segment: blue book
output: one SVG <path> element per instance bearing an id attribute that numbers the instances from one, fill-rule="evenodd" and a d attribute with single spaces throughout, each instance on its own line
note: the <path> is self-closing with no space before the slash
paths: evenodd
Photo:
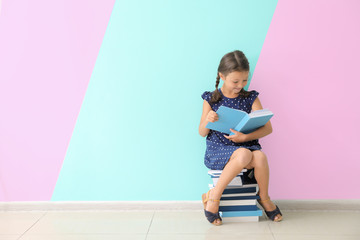
<path id="1" fill-rule="evenodd" d="M 219 211 L 225 212 L 232 211 L 254 211 L 258 210 L 258 208 L 255 203 L 255 205 L 248 205 L 232 206 L 219 206 Z"/>
<path id="2" fill-rule="evenodd" d="M 220 199 L 220 201 L 233 200 L 250 200 L 259 199 L 261 198 L 257 195 L 253 196 L 239 196 L 227 197 L 223 195 L 222 196 Z"/>
<path id="3" fill-rule="evenodd" d="M 239 211 L 223 212 L 219 212 L 220 216 L 223 217 L 236 217 L 253 216 L 262 216 L 262 210 L 258 208 L 258 210 L 246 211 Z"/>
<path id="4" fill-rule="evenodd" d="M 252 112 L 249 114 L 244 111 L 237 109 L 230 108 L 225 106 L 220 106 L 216 112 L 219 118 L 218 121 L 213 122 L 209 122 L 206 126 L 206 128 L 214 130 L 225 133 L 230 135 L 234 135 L 234 133 L 230 131 L 230 128 L 243 133 L 246 134 L 250 133 L 263 126 L 267 123 L 274 114 L 268 109 L 263 109 Z"/>
<path id="5" fill-rule="evenodd" d="M 228 194 L 245 193 L 252 193 L 257 191 L 256 187 L 242 187 L 240 188 L 225 188 L 223 192 L 223 194 Z"/>

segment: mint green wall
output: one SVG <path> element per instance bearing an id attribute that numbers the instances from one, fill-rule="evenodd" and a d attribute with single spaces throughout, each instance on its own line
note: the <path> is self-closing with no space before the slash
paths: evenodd
<path id="1" fill-rule="evenodd" d="M 203 162 L 206 140 L 197 133 L 202 109 L 201 93 L 206 90 L 214 90 L 218 64 L 225 53 L 235 50 L 242 50 L 247 56 L 253 73 L 275 9 L 278 1 L 193 1 L 116 1 L 111 17 L 67 152 L 52 199 L 54 201 L 67 201 L 192 200 L 200 200 L 200 195 L 208 189 L 209 178 Z"/>

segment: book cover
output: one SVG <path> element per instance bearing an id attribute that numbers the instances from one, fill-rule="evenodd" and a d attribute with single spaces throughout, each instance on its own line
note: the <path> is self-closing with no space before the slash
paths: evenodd
<path id="1" fill-rule="evenodd" d="M 256 205 L 257 201 L 255 200 L 221 200 L 219 206 L 234 206 L 251 205 Z"/>
<path id="2" fill-rule="evenodd" d="M 250 216 L 262 216 L 262 210 L 258 208 L 253 210 L 248 211 L 244 210 L 245 211 L 226 211 L 219 213 L 221 217 L 233 217 Z"/>
<path id="3" fill-rule="evenodd" d="M 223 192 L 222 197 L 246 197 L 248 196 L 255 197 L 258 191 L 256 191 L 258 190 L 252 192 L 238 193 L 224 193 Z M 213 184 L 209 184 L 209 189 L 215 188 Z M 253 186 L 256 188 L 257 189 L 257 186 Z M 228 189 L 227 187 L 226 189 Z"/>
<path id="4" fill-rule="evenodd" d="M 268 109 L 263 109 L 252 112 L 249 115 L 247 112 L 237 109 L 230 108 L 225 106 L 220 106 L 216 112 L 219 118 L 218 121 L 212 122 L 208 122 L 206 128 L 214 130 L 225 133 L 230 135 L 234 135 L 234 133 L 230 131 L 230 128 L 245 134 L 250 133 L 263 126 L 269 121 L 274 114 Z"/>
<path id="5" fill-rule="evenodd" d="M 223 170 L 209 170 L 208 173 L 208 175 L 213 176 L 220 176 Z M 242 174 L 243 173 L 248 171 L 248 169 L 244 168 L 238 175 L 238 176 Z"/>
<path id="6" fill-rule="evenodd" d="M 224 222 L 237 222 L 235 223 L 244 222 L 259 222 L 259 216 L 247 216 L 235 217 L 231 217 L 225 216 L 227 217 L 223 218 Z M 225 217 L 223 216 L 220 214 L 221 217 Z"/>
<path id="7" fill-rule="evenodd" d="M 241 205 L 239 206 L 219 206 L 219 211 L 225 212 L 234 211 L 255 211 L 260 209 L 255 205 Z"/>
<path id="8" fill-rule="evenodd" d="M 228 187 L 231 186 L 243 186 L 242 176 L 236 176 L 235 178 L 231 180 L 231 182 L 227 185 Z M 219 179 L 219 177 L 212 177 L 214 187 L 215 186 L 216 186 L 217 183 Z"/>
<path id="9" fill-rule="evenodd" d="M 258 185 L 256 184 L 247 184 L 249 185 L 235 186 L 227 186 L 224 190 L 223 194 L 229 194 L 246 193 L 257 193 L 258 191 Z M 209 188 L 211 189 L 215 187 L 214 184 L 208 184 Z"/>
<path id="10" fill-rule="evenodd" d="M 222 198 L 221 196 L 220 201 L 237 200 L 256 200 L 261 198 L 257 195 L 247 196 L 232 196 L 222 195 Z"/>
<path id="11" fill-rule="evenodd" d="M 256 194 L 258 193 L 254 192 L 251 192 L 253 193 L 243 193 L 227 194 L 223 194 L 222 197 L 245 197 L 243 196 L 248 197 L 248 196 L 251 197 L 257 196 Z"/>

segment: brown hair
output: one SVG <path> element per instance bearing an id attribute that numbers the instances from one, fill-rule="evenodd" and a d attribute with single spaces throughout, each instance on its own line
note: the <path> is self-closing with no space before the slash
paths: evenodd
<path id="1" fill-rule="evenodd" d="M 218 86 L 220 82 L 220 79 L 219 72 L 226 76 L 230 73 L 236 71 L 242 72 L 243 71 L 249 71 L 249 64 L 248 60 L 243 52 L 238 50 L 235 50 L 235 51 L 225 54 L 222 58 L 219 65 L 216 80 L 215 90 L 212 94 L 210 101 L 210 103 L 215 103 L 221 100 L 221 94 L 218 89 Z M 247 97 L 251 94 L 243 88 L 242 88 L 239 94 L 242 97 Z"/>

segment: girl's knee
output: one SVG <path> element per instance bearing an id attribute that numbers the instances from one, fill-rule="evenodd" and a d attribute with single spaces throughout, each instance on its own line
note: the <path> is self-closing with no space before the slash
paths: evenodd
<path id="1" fill-rule="evenodd" d="M 261 151 L 256 151 L 252 152 L 253 156 L 252 160 L 252 164 L 254 167 L 261 166 L 267 166 L 268 164 L 267 160 L 267 156 Z"/>
<path id="2" fill-rule="evenodd" d="M 241 163 L 241 164 L 245 164 L 245 165 L 249 164 L 252 160 L 253 156 L 251 151 L 245 148 L 240 148 L 235 151 L 234 152 L 231 157 L 229 161 L 232 160 L 234 160 Z"/>

